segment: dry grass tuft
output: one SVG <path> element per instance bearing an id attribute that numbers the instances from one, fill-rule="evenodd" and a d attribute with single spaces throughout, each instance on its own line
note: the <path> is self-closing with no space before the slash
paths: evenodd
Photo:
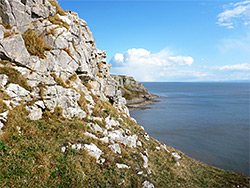
<path id="1" fill-rule="evenodd" d="M 63 48 L 65 49 L 61 49 L 63 50 L 70 56 L 72 56 L 71 52 L 69 48 Z"/>
<path id="2" fill-rule="evenodd" d="M 84 83 L 85 87 L 89 90 L 87 91 L 91 91 L 92 87 L 89 83 L 85 83 L 85 85 Z"/>
<path id="3" fill-rule="evenodd" d="M 32 87 L 30 87 L 27 83 L 27 79 L 23 77 L 21 73 L 15 69 L 11 67 L 6 65 L 7 66 L 0 67 L 0 74 L 4 74 L 8 76 L 8 83 L 12 83 L 17 84 L 29 91 L 32 91 Z"/>
<path id="4" fill-rule="evenodd" d="M 74 81 L 77 80 L 78 77 L 76 73 L 73 73 L 69 79 L 70 81 Z"/>
<path id="5" fill-rule="evenodd" d="M 60 14 L 62 16 L 66 16 L 67 15 L 65 11 L 60 7 L 57 1 L 52 0 L 48 2 L 52 3 L 51 4 L 51 5 L 56 7 L 56 13 Z"/>
<path id="6" fill-rule="evenodd" d="M 77 100 L 78 104 L 82 109 L 83 110 L 88 114 L 86 115 L 90 115 L 87 104 L 89 103 L 86 101 L 85 94 L 81 92 L 80 91 L 81 96 L 79 100 L 78 101 Z"/>
<path id="7" fill-rule="evenodd" d="M 61 77 L 56 77 L 58 76 L 54 73 L 51 73 L 51 75 L 57 83 L 57 84 L 62 86 L 63 87 L 67 88 L 66 84 L 65 83 Z"/>
<path id="8" fill-rule="evenodd" d="M 4 38 L 7 38 L 13 36 L 20 33 L 11 31 L 9 32 L 10 31 L 4 33 Z"/>
<path id="9" fill-rule="evenodd" d="M 28 51 L 31 55 L 37 56 L 41 58 L 45 58 L 44 52 L 46 51 L 50 51 L 51 49 L 50 47 L 46 46 L 45 42 L 42 35 L 44 34 L 39 34 L 36 32 L 30 29 L 29 29 L 22 35 L 25 42 L 26 47 Z"/>
<path id="10" fill-rule="evenodd" d="M 8 108 L 6 104 L 4 103 L 2 99 L 0 99 L 0 113 L 2 113 L 8 110 Z"/>
<path id="11" fill-rule="evenodd" d="M 3 25 L 5 29 L 12 29 L 12 27 L 8 24 L 4 23 L 0 23 L 0 25 Z"/>
<path id="12" fill-rule="evenodd" d="M 58 15 L 53 15 L 55 16 L 49 16 L 48 18 L 50 22 L 56 25 L 59 25 L 61 27 L 65 27 L 68 31 L 70 26 L 69 27 L 68 23 L 65 22 L 60 19 Z"/>

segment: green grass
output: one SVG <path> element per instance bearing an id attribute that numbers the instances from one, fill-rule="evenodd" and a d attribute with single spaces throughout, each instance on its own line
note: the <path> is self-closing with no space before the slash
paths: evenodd
<path id="1" fill-rule="evenodd" d="M 122 154 L 122 158 L 110 150 L 106 144 L 84 135 L 86 131 L 91 132 L 87 124 L 89 120 L 80 120 L 76 118 L 68 120 L 62 117 L 62 109 L 56 108 L 53 113 L 45 111 L 41 120 L 37 121 L 32 121 L 26 118 L 28 114 L 24 106 L 17 107 L 8 114 L 8 121 L 3 130 L 6 133 L 0 137 L 0 184 L 4 187 L 116 187 L 124 178 L 125 182 L 124 187 L 140 187 L 143 181 L 147 180 L 153 183 L 157 187 L 231 187 L 239 185 L 249 187 L 249 179 L 242 175 L 221 170 L 196 161 L 188 157 L 179 151 L 177 152 L 183 157 L 179 161 L 181 165 L 177 166 L 171 154 L 162 149 L 158 150 L 154 149 L 161 143 L 152 138 L 147 142 L 144 137 L 145 132 L 134 121 L 122 114 L 119 114 L 112 105 L 106 102 L 101 102 L 104 109 L 109 116 L 112 112 L 115 119 L 120 115 L 123 119 L 121 127 L 131 130 L 132 134 L 137 134 L 144 147 L 131 148 L 120 143 Z M 67 145 L 68 142 L 85 144 L 94 143 L 105 153 L 101 156 L 107 160 L 103 165 L 97 164 L 95 159 L 84 150 L 67 149 L 65 153 L 61 153 L 61 147 Z M 152 174 L 145 176 L 146 171 L 143 167 L 143 161 L 140 152 L 143 152 L 146 147 L 149 155 L 149 167 L 152 171 Z M 126 164 L 132 168 L 129 169 L 117 169 L 116 163 Z M 16 126 L 21 127 L 22 134 L 19 136 Z M 172 148 L 167 147 L 172 152 L 177 151 Z M 143 175 L 137 175 L 139 171 L 143 171 Z M 101 100 L 96 97 L 94 100 Z"/>

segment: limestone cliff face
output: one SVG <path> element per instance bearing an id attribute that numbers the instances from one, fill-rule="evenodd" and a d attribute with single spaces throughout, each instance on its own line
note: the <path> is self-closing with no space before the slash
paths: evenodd
<path id="1" fill-rule="evenodd" d="M 21 102 L 28 102 L 32 97 L 30 96 L 35 96 L 37 100 L 36 104 L 28 107 L 34 115 L 31 115 L 32 119 L 36 119 L 41 118 L 42 111 L 46 109 L 52 110 L 57 106 L 62 107 L 64 116 L 69 118 L 77 116 L 82 118 L 86 116 L 85 112 L 81 110 L 77 103 L 80 96 L 79 92 L 85 93 L 86 97 L 91 101 L 90 92 L 94 93 L 104 101 L 109 101 L 123 111 L 128 112 L 125 106 L 126 100 L 121 96 L 121 92 L 118 88 L 118 83 L 109 73 L 111 65 L 106 62 L 106 55 L 105 51 L 97 49 L 95 43 L 94 38 L 85 21 L 79 18 L 77 14 L 69 11 L 61 13 L 52 3 L 45 0 L 28 0 L 24 1 L 14 0 L 2 0 L 0 6 L 0 13 L 3 23 L 0 27 L 0 58 L 10 63 L 7 65 L 19 71 L 27 79 L 28 85 L 34 89 L 30 91 L 25 90 L 17 85 L 9 85 L 4 88 L 6 93 L 11 94 L 11 101 L 17 105 Z M 42 58 L 36 55 L 31 54 L 27 45 L 28 40 L 36 34 L 44 40 L 47 50 L 42 54 Z M 41 89 L 39 89 L 38 85 L 43 85 L 43 96 L 40 96 Z M 88 83 L 93 89 L 89 92 L 85 85 Z M 62 84 L 58 84 L 57 80 L 61 80 Z M 89 111 L 91 111 L 91 105 L 88 105 Z M 14 92 L 18 89 L 23 92 Z"/>

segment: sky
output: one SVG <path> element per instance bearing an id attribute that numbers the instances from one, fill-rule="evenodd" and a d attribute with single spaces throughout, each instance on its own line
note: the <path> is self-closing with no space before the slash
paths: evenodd
<path id="1" fill-rule="evenodd" d="M 59 0 L 60 6 L 64 9 L 75 11 L 79 14 L 79 17 L 85 20 L 93 34 L 98 49 L 106 50 L 107 56 L 107 62 L 112 63 L 111 73 L 114 74 L 132 76 L 139 81 L 171 81 L 175 82 L 192 81 L 224 81 L 249 80 L 250 76 L 250 0 L 243 1 L 229 0 L 211 0 L 207 1 L 195 0 L 173 0 L 147 1 L 139 0 L 135 1 L 129 0 L 118 0 L 114 1 L 100 0 L 94 0 L 90 1 L 84 0 Z"/>

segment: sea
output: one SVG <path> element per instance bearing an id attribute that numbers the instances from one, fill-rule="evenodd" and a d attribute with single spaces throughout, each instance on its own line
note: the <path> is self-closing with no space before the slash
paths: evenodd
<path id="1" fill-rule="evenodd" d="M 190 157 L 207 164 L 229 171 L 238 172 L 250 177 L 249 166 L 249 154 L 250 150 L 249 145 L 249 140 L 250 133 L 249 128 L 250 124 L 249 117 L 249 82 L 240 83 L 218 82 L 203 82 L 199 83 L 195 82 L 190 83 L 168 82 L 145 82 L 144 85 L 151 93 L 161 96 L 154 104 L 147 106 L 149 109 L 130 111 L 131 116 L 135 118 L 139 124 L 143 126 L 150 136 L 170 146 L 183 152 Z"/>

